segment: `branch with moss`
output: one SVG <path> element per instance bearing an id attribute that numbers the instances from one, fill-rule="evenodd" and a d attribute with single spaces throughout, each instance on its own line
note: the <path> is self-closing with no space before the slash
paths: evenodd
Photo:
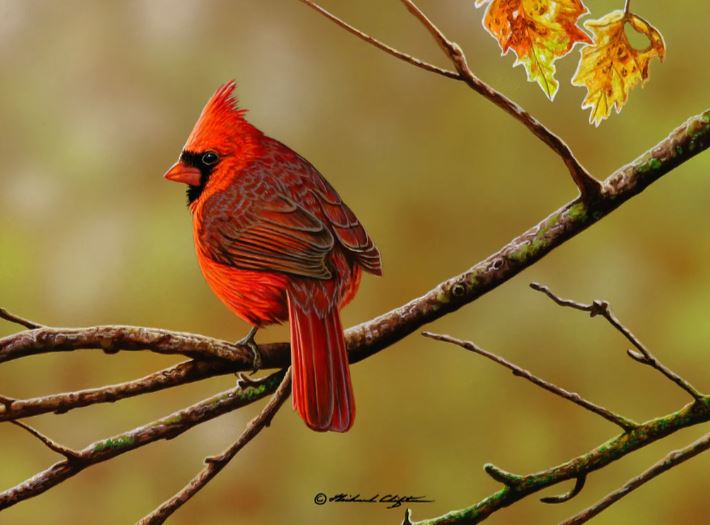
<path id="1" fill-rule="evenodd" d="M 630 432 L 620 434 L 586 453 L 564 463 L 539 472 L 523 475 L 514 474 L 489 464 L 484 467 L 487 473 L 504 485 L 501 489 L 470 507 L 450 512 L 437 518 L 413 522 L 416 525 L 456 525 L 480 523 L 495 512 L 539 491 L 568 480 L 579 480 L 628 454 L 684 428 L 710 421 L 710 396 L 703 396 L 700 400 L 690 403 L 679 410 L 643 423 Z M 570 497 L 562 497 L 561 501 L 567 501 Z"/>
<path id="2" fill-rule="evenodd" d="M 65 454 L 62 460 L 14 487 L 0 493 L 0 510 L 42 493 L 93 465 L 106 461 L 159 440 L 175 438 L 195 426 L 252 403 L 274 392 L 285 376 L 284 370 L 273 374 L 258 382 L 242 382 L 235 387 L 215 395 L 184 409 L 176 411 L 162 418 L 122 433 L 92 443 L 80 450 Z M 61 446 L 46 438 L 42 442 L 55 444 L 50 449 L 58 451 Z"/>
<path id="3" fill-rule="evenodd" d="M 301 0 L 349 31 L 383 51 L 425 70 L 461 81 L 517 119 L 562 158 L 580 191 L 580 196 L 559 209 L 468 270 L 437 285 L 422 296 L 345 332 L 350 362 L 357 362 L 393 345 L 425 325 L 461 308 L 501 285 L 601 219 L 654 182 L 710 146 L 710 110 L 689 119 L 653 148 L 600 183 L 583 168 L 563 141 L 518 105 L 476 77 L 471 71 L 459 46 L 446 37 L 411 0 L 403 0 L 404 5 L 428 30 L 456 68 L 452 71 L 435 66 L 388 46 L 334 16 L 311 0 Z M 0 317 L 23 327 L 23 331 L 0 339 L 0 363 L 44 353 L 99 349 L 109 355 L 132 350 L 187 356 L 190 360 L 125 383 L 26 399 L 0 396 L 0 421 L 15 422 L 31 416 L 50 412 L 61 413 L 98 403 L 112 402 L 220 375 L 251 370 L 253 358 L 249 349 L 205 336 L 157 329 L 128 326 L 99 326 L 83 328 L 54 328 L 41 325 L 0 309 Z M 170 439 L 203 422 L 246 405 L 275 392 L 283 377 L 282 371 L 257 382 L 242 380 L 238 386 L 163 418 L 118 435 L 93 443 L 78 451 L 69 450 L 23 422 L 19 424 L 54 451 L 63 455 L 64 459 L 22 483 L 0 494 L 0 509 L 40 494 L 90 466 L 161 439 Z M 289 367 L 289 347 L 287 343 L 259 345 L 263 369 Z M 607 417 L 626 430 L 626 437 L 646 427 L 612 415 Z M 637 349 L 639 360 L 653 366 L 653 357 Z M 670 425 L 687 425 L 687 418 L 672 418 Z M 707 406 L 707 399 L 701 395 L 692 406 Z M 491 468 L 491 472 L 506 480 L 504 472 Z M 605 453 L 601 453 L 601 461 L 610 461 Z"/>
<path id="4" fill-rule="evenodd" d="M 678 450 L 674 450 L 641 474 L 633 478 L 621 487 L 611 493 L 595 504 L 561 523 L 559 525 L 580 525 L 587 522 L 614 503 L 651 480 L 670 469 L 705 451 L 710 449 L 710 432 L 684 448 Z"/>
<path id="5" fill-rule="evenodd" d="M 423 332 L 426 337 L 456 345 L 489 359 L 513 371 L 514 375 L 524 378 L 537 386 L 574 403 L 622 428 L 622 433 L 586 453 L 564 463 L 540 472 L 524 475 L 514 474 L 489 463 L 484 466 L 485 472 L 502 484 L 503 488 L 472 506 L 432 519 L 412 522 L 409 510 L 405 517 L 405 523 L 413 525 L 458 525 L 479 523 L 495 512 L 541 490 L 568 480 L 576 480 L 572 490 L 562 495 L 542 498 L 543 503 L 562 503 L 570 500 L 582 490 L 589 475 L 622 457 L 663 438 L 681 429 L 710 421 L 710 396 L 698 391 L 676 373 L 671 371 L 647 350 L 625 325 L 614 315 L 606 301 L 596 301 L 586 304 L 558 297 L 546 286 L 532 282 L 531 287 L 546 294 L 558 305 L 588 312 L 593 317 L 598 315 L 602 316 L 637 347 L 643 360 L 634 354 L 628 354 L 637 361 L 651 366 L 692 395 L 693 401 L 675 412 L 639 424 L 542 379 L 497 355 L 482 348 L 470 341 L 465 341 L 446 335 Z M 567 523 L 582 523 L 650 479 L 708 448 L 707 437 L 681 451 L 677 451 L 591 508 L 570 519 Z"/>

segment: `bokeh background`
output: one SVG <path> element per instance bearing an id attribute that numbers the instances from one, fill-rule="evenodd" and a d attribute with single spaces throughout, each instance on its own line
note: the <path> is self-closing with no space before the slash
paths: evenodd
<path id="1" fill-rule="evenodd" d="M 219 84 L 234 77 L 251 122 L 307 157 L 325 174 L 363 221 L 384 255 L 384 278 L 365 277 L 359 296 L 343 314 L 346 325 L 355 324 L 402 304 L 481 259 L 576 195 L 562 162 L 518 123 L 462 85 L 402 63 L 354 38 L 294 0 L 143 0 L 101 1 L 0 0 L 0 306 L 54 327 L 125 323 L 196 332 L 235 341 L 248 329 L 210 293 L 197 268 L 183 187 L 163 181 L 162 172 L 174 161 L 204 102 Z M 310 433 L 289 407 L 210 485 L 171 519 L 174 524 L 400 523 L 403 512 L 375 505 L 313 504 L 315 493 L 424 495 L 436 502 L 414 507 L 414 518 L 430 517 L 471 504 L 499 488 L 480 468 L 488 461 L 520 474 L 551 466 L 594 447 L 616 433 L 614 426 L 521 380 L 476 355 L 414 335 L 352 368 L 358 403 L 358 421 L 347 435 Z M 708 351 L 710 344 L 710 240 L 707 235 L 710 153 L 688 162 L 598 224 L 500 288 L 428 328 L 471 339 L 553 381 L 641 421 L 684 405 L 687 396 L 671 383 L 625 356 L 626 343 L 601 320 L 558 308 L 526 285 L 536 279 L 562 295 L 586 301 L 603 297 L 657 355 L 699 387 L 710 390 Z M 686 118 L 707 108 L 710 79 L 710 3 L 700 0 L 678 3 L 634 2 L 633 8 L 663 31 L 669 48 L 666 63 L 652 62 L 650 84 L 633 92 L 624 111 L 594 129 L 579 106 L 585 90 L 568 85 L 579 53 L 559 62 L 560 93 L 551 104 L 484 32 L 472 0 L 421 0 L 421 7 L 467 51 L 472 70 L 530 110 L 568 142 L 591 172 L 602 178 L 656 143 Z M 1 524 L 132 523 L 183 486 L 201 466 L 202 458 L 230 444 L 264 402 L 205 424 L 172 441 L 157 443 L 92 468 L 45 494 L 0 513 Z M 25 359 L 0 366 L 0 393 L 19 398 L 100 385 L 135 378 L 180 360 L 144 352 L 107 356 L 96 350 Z M 134 399 L 33 419 L 32 425 L 74 448 L 147 422 L 233 385 L 234 377 L 223 377 Z M 692 459 L 600 515 L 596 524 L 702 523 L 707 519 L 709 456 Z M 532 497 L 489 518 L 491 523 L 551 524 L 592 503 L 670 451 L 695 439 L 704 429 L 692 428 L 639 452 L 590 477 L 584 492 L 570 503 L 549 507 Z M 447 64 L 428 35 L 396 1 L 323 2 L 350 22 L 402 49 L 438 64 Z M 17 427 L 0 425 L 0 484 L 6 489 L 58 459 Z M 622 0 L 589 2 L 596 17 L 622 6 Z M 260 342 L 286 339 L 286 326 L 260 331 Z M 17 329 L 3 322 L 0 336 Z"/>

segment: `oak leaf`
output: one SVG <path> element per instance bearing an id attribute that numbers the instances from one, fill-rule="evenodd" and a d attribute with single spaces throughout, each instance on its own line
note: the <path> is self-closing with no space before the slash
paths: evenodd
<path id="1" fill-rule="evenodd" d="M 483 21 L 484 28 L 498 41 L 504 56 L 511 49 L 517 57 L 514 66 L 523 65 L 526 71 L 528 80 L 537 82 L 549 99 L 553 99 L 559 87 L 559 83 L 554 77 L 556 70 L 555 61 L 569 53 L 577 42 L 591 43 L 591 39 L 577 24 L 579 17 L 588 12 L 581 0 L 476 0 L 476 8 L 489 3 Z"/>
<path id="2" fill-rule="evenodd" d="M 630 90 L 640 84 L 645 84 L 649 76 L 649 63 L 652 57 L 658 57 L 663 62 L 666 49 L 664 41 L 660 32 L 643 19 L 631 13 L 618 10 L 612 12 L 597 20 L 589 20 L 583 25 L 594 33 L 594 44 L 583 47 L 580 52 L 581 58 L 576 72 L 572 80 L 573 85 L 587 87 L 587 94 L 582 103 L 582 109 L 590 108 L 590 122 L 597 126 L 610 115 L 613 107 L 618 114 L 628 99 Z M 647 37 L 650 42 L 645 49 L 637 50 L 629 42 L 626 32 L 627 23 L 635 31 Z"/>

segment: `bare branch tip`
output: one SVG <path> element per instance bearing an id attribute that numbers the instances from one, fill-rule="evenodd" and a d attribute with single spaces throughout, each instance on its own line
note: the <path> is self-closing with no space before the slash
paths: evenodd
<path id="1" fill-rule="evenodd" d="M 15 402 L 15 399 L 6 396 L 0 395 L 0 406 L 1 406 L 7 409 Z"/>
<path id="2" fill-rule="evenodd" d="M 203 459 L 203 463 L 207 465 L 211 465 L 218 464 L 222 461 L 222 457 L 218 455 L 214 455 L 216 456 L 208 456 Z"/>
<path id="3" fill-rule="evenodd" d="M 580 493 L 584 487 L 586 480 L 586 474 L 582 474 L 576 478 L 575 484 L 571 490 L 566 493 L 560 495 L 544 497 L 540 499 L 541 502 L 549 504 L 556 504 L 565 502 L 570 500 Z"/>
<path id="4" fill-rule="evenodd" d="M 82 461 L 83 457 L 80 452 L 64 446 L 54 441 L 26 423 L 16 420 L 9 420 L 9 422 L 23 429 L 28 432 L 44 444 L 49 449 L 65 457 L 66 461 L 73 463 Z"/>
<path id="5" fill-rule="evenodd" d="M 20 325 L 30 330 L 34 329 L 43 328 L 44 326 L 35 322 L 21 317 L 11 313 L 7 309 L 0 307 L 0 318 L 12 323 Z"/>
<path id="6" fill-rule="evenodd" d="M 636 350 L 630 348 L 626 350 L 627 354 L 627 355 L 636 361 L 642 363 L 642 364 L 646 364 L 648 363 L 648 359 L 640 352 Z"/>
<path id="7" fill-rule="evenodd" d="M 448 335 L 438 333 L 429 331 L 424 331 L 420 333 L 422 336 L 438 341 L 447 342 L 457 344 L 463 343 L 463 341 L 459 341 Z"/>
<path id="8" fill-rule="evenodd" d="M 519 485 L 522 479 L 521 476 L 513 474 L 502 469 L 490 463 L 484 464 L 484 471 L 491 477 L 495 480 L 509 487 L 513 488 L 518 485 Z"/>

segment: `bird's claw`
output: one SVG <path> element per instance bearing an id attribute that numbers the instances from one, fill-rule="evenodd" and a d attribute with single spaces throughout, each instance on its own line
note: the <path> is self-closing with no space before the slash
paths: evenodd
<path id="1" fill-rule="evenodd" d="M 235 343 L 236 346 L 247 347 L 252 353 L 252 374 L 256 372 L 261 368 L 262 360 L 258 346 L 254 339 L 256 333 L 258 328 L 253 326 L 245 337 Z"/>

